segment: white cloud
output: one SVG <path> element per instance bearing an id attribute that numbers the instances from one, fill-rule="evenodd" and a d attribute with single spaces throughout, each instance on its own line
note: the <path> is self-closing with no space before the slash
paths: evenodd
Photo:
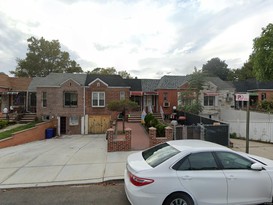
<path id="1" fill-rule="evenodd" d="M 25 51 L 27 46 L 26 39 L 31 36 L 39 38 L 43 36 L 46 40 L 58 39 L 65 49 L 69 52 L 80 62 L 83 69 L 92 69 L 96 67 L 114 67 L 119 70 L 126 70 L 139 77 L 158 77 L 162 74 L 187 74 L 192 72 L 194 66 L 200 67 L 213 57 L 219 57 L 229 63 L 229 67 L 240 67 L 247 59 L 251 51 L 253 38 L 259 36 L 262 27 L 266 26 L 272 19 L 273 2 L 269 0 L 262 1 L 258 0 L 248 1 L 241 0 L 237 1 L 229 0 L 179 0 L 165 1 L 143 0 L 134 1 L 118 0 L 114 1 L 80 0 L 28 0 L 24 1 L 18 0 L 0 1 L 0 18 L 6 18 L 2 22 L 6 29 L 0 31 L 0 37 L 5 44 L 7 52 L 3 53 L 4 49 L 0 48 L 0 65 L 9 66 L 4 68 L 5 73 L 15 69 L 16 63 L 13 59 L 24 55 L 13 50 Z M 14 39 L 9 38 L 10 32 L 17 33 Z M 15 41 L 19 41 L 15 43 L 18 49 L 11 44 Z"/>

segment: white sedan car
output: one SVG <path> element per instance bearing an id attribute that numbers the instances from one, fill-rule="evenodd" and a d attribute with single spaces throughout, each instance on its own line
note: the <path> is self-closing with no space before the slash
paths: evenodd
<path id="1" fill-rule="evenodd" d="M 236 152 L 226 147 L 209 142 L 198 140 L 177 140 L 161 144 L 141 152 L 131 154 L 128 158 L 125 173 L 125 190 L 130 203 L 134 205 L 231 205 L 247 205 L 272 202 L 273 192 L 273 161 L 268 159 Z"/>

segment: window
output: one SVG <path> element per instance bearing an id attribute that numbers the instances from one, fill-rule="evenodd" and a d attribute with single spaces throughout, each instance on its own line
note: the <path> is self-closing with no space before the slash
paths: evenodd
<path id="1" fill-rule="evenodd" d="M 74 126 L 79 124 L 79 117 L 77 116 L 71 116 L 69 119 L 69 124 L 70 126 Z"/>
<path id="2" fill-rule="evenodd" d="M 266 100 L 266 93 L 262 93 L 261 95 L 261 99 L 262 101 Z"/>
<path id="3" fill-rule="evenodd" d="M 164 101 L 167 101 L 168 99 L 168 94 L 169 93 L 165 92 L 163 94 Z"/>
<path id="4" fill-rule="evenodd" d="M 105 105 L 105 93 L 103 92 L 93 92 L 92 95 L 92 106 L 95 107 L 104 107 Z"/>
<path id="5" fill-rule="evenodd" d="M 215 97 L 213 96 L 204 96 L 204 106 L 214 106 L 214 101 Z"/>
<path id="6" fill-rule="evenodd" d="M 121 91 L 120 94 L 120 100 L 125 100 L 125 91 Z"/>
<path id="7" fill-rule="evenodd" d="M 179 153 L 179 151 L 175 148 L 166 143 L 164 143 L 151 148 L 147 150 L 142 152 L 142 155 L 144 159 L 151 167 L 155 167 Z"/>
<path id="8" fill-rule="evenodd" d="M 76 92 L 65 92 L 64 95 L 64 107 L 77 107 L 77 103 L 78 95 Z"/>
<path id="9" fill-rule="evenodd" d="M 218 169 L 218 167 L 213 155 L 211 152 L 200 152 L 202 153 L 197 153 L 191 154 L 184 158 L 176 164 L 174 165 L 173 169 L 178 170 L 214 170 Z"/>
<path id="10" fill-rule="evenodd" d="M 216 152 L 217 156 L 221 162 L 222 165 L 224 169 L 250 169 L 250 168 L 253 163 L 253 162 L 237 154 L 228 152 Z"/>
<path id="11" fill-rule="evenodd" d="M 46 92 L 42 92 L 42 107 L 47 107 L 47 93 Z"/>

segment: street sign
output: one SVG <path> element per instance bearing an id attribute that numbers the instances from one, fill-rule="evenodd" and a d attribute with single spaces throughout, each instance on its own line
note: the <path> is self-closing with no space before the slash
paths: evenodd
<path id="1" fill-rule="evenodd" d="M 236 94 L 236 101 L 249 101 L 249 94 Z"/>

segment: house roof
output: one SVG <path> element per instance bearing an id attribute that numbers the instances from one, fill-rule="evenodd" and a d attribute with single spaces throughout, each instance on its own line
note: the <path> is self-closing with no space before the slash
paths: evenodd
<path id="1" fill-rule="evenodd" d="M 156 79 L 141 79 L 141 84 L 143 93 L 144 92 L 154 92 L 156 89 L 160 80 Z"/>
<path id="2" fill-rule="evenodd" d="M 206 79 L 205 77 L 206 81 L 210 81 L 211 82 L 218 87 L 218 90 L 225 90 L 234 89 L 234 86 L 233 86 L 229 83 L 225 81 L 224 81 L 218 77 L 206 77 Z"/>
<path id="3" fill-rule="evenodd" d="M 81 85 L 84 85 L 86 80 L 86 74 L 82 74 L 64 73 L 50 73 L 48 76 L 44 77 L 34 77 L 30 84 L 29 83 L 28 90 L 30 92 L 36 92 L 36 88 L 39 87 L 55 87 L 59 86 L 66 81 L 70 79 L 74 80 L 76 82 Z"/>
<path id="4" fill-rule="evenodd" d="M 246 79 L 248 80 L 241 81 L 237 81 L 233 82 L 234 87 L 235 85 L 236 91 L 237 92 L 246 92 L 252 90 L 270 89 L 273 89 L 273 81 L 265 82 L 260 82 L 255 79 Z"/>
<path id="5" fill-rule="evenodd" d="M 43 82 L 46 81 L 45 78 L 46 77 L 34 77 L 28 87 L 28 91 L 31 92 L 36 92 L 36 88 L 40 86 L 40 85 L 44 85 L 47 84 Z"/>
<path id="6" fill-rule="evenodd" d="M 86 80 L 86 75 L 88 74 L 82 74 L 64 73 L 51 73 L 47 76 L 46 76 L 44 81 L 42 82 L 47 86 L 59 86 L 66 81 L 70 79 L 71 79 L 80 84 L 80 85 L 84 85 Z M 41 87 L 43 87 L 42 84 Z"/>
<path id="7" fill-rule="evenodd" d="M 32 80 L 32 78 L 21 77 L 17 77 L 15 78 L 13 77 L 8 80 L 10 80 L 11 88 L 12 86 L 12 91 L 27 91 L 28 89 L 28 87 Z"/>
<path id="8" fill-rule="evenodd" d="M 10 77 L 7 75 L 3 73 L 0 73 L 0 88 L 3 88 L 12 91 L 27 91 L 28 87 L 31 82 L 32 78 L 20 77 Z"/>
<path id="9" fill-rule="evenodd" d="M 92 82 L 97 79 L 99 79 L 107 84 L 108 86 L 113 87 L 129 87 L 121 76 L 117 75 L 105 75 L 93 74 L 89 74 L 88 76 L 87 74 L 85 85 L 89 85 Z"/>
<path id="10" fill-rule="evenodd" d="M 3 88 L 10 88 L 11 87 L 9 79 L 9 76 L 3 73 L 0 73 L 0 87 Z"/>
<path id="11" fill-rule="evenodd" d="M 187 81 L 187 76 L 170 76 L 166 75 L 162 77 L 159 82 L 156 89 L 176 89 Z"/>
<path id="12" fill-rule="evenodd" d="M 124 82 L 129 86 L 131 91 L 142 91 L 142 88 L 141 79 L 124 79 Z"/>

